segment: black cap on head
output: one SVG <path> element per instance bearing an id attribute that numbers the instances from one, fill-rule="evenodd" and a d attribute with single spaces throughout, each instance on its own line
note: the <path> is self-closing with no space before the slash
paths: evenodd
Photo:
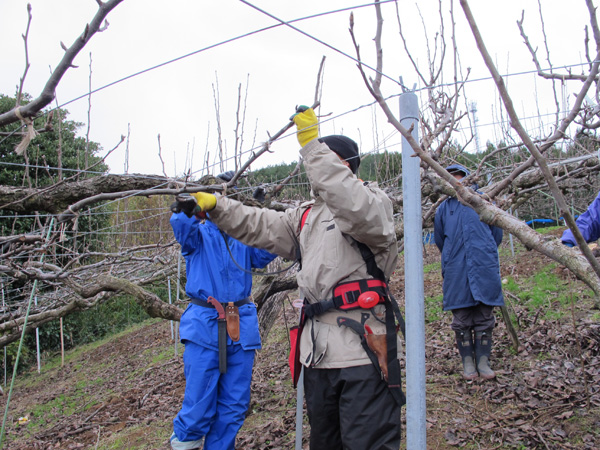
<path id="1" fill-rule="evenodd" d="M 462 173 L 464 178 L 464 176 L 466 176 L 470 175 L 470 171 L 463 166 L 459 164 L 453 164 L 451 165 L 446 167 L 445 170 L 446 170 L 451 174 L 458 173 Z"/>
<path id="2" fill-rule="evenodd" d="M 345 136 L 339 135 L 332 135 L 319 138 L 319 142 L 325 143 L 329 148 L 349 163 L 352 172 L 356 175 L 360 164 L 360 159 L 358 146 L 355 141 Z"/>

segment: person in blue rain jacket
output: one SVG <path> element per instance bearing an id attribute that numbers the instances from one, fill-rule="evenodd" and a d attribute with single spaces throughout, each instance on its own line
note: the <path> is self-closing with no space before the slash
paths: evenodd
<path id="1" fill-rule="evenodd" d="M 577 218 L 576 224 L 584 239 L 587 243 L 595 241 L 600 238 L 600 192 L 591 204 L 586 211 Z M 578 246 L 571 230 L 568 229 L 563 232 L 561 239 L 562 243 L 570 247 Z"/>
<path id="2" fill-rule="evenodd" d="M 502 240 L 502 229 L 481 222 L 476 212 L 452 197 L 446 200 L 438 207 L 434 222 L 434 240 L 441 253 L 441 259 L 443 282 L 443 309 L 452 311 L 453 315 L 452 329 L 455 330 L 457 346 L 463 362 L 463 378 L 474 379 L 479 376 L 485 379 L 493 379 L 495 374 L 488 364 L 492 346 L 492 331 L 495 325 L 494 307 L 504 305 L 497 248 Z M 459 181 L 470 174 L 463 165 L 455 164 L 445 168 Z"/>
<path id="3" fill-rule="evenodd" d="M 183 201 L 179 200 L 171 206 L 173 213 L 170 222 L 176 239 L 179 243 L 186 262 L 186 293 L 190 299 L 190 303 L 180 319 L 180 338 L 185 347 L 183 358 L 186 384 L 182 407 L 173 421 L 174 429 L 170 442 L 173 450 L 188 450 L 200 448 L 204 438 L 204 450 L 234 450 L 236 436 L 244 421 L 249 404 L 252 369 L 256 350 L 261 347 L 256 307 L 250 299 L 252 284 L 251 268 L 263 268 L 277 256 L 266 251 L 249 247 L 221 232 L 210 220 L 201 221 L 195 214 L 196 203 L 190 195 Z M 221 375 L 219 367 L 217 312 L 207 301 L 210 295 L 222 303 L 235 302 L 239 312 L 239 339 L 236 343 L 227 335 L 227 372 Z M 235 262 L 248 271 L 242 271 Z"/>

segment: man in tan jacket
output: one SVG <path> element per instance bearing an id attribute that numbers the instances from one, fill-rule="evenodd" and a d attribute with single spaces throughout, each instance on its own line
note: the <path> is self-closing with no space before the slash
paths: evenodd
<path id="1" fill-rule="evenodd" d="M 310 450 L 366 450 L 398 449 L 400 445 L 400 415 L 403 398 L 400 386 L 396 327 L 385 283 L 396 266 L 397 249 L 391 200 L 373 183 L 364 183 L 356 177 L 360 160 L 356 143 L 343 135 L 318 138 L 317 118 L 312 109 L 301 108 L 293 117 L 298 129 L 298 139 L 302 147 L 300 151 L 315 200 L 296 208 L 282 212 L 246 206 L 229 198 L 202 193 L 194 194 L 201 208 L 208 211 L 213 222 L 228 234 L 250 246 L 262 248 L 291 260 L 301 257 L 301 268 L 296 278 L 305 303 L 305 321 L 300 340 L 300 362 L 305 366 L 304 383 L 308 413 L 311 429 Z M 377 353 L 368 350 L 365 338 L 389 344 Z M 375 303 L 361 303 L 365 308 L 357 308 L 364 291 L 377 292 Z"/>

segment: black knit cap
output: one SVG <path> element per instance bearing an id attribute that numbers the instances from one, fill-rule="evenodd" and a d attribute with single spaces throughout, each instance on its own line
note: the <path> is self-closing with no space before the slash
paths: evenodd
<path id="1" fill-rule="evenodd" d="M 352 172 L 356 175 L 360 164 L 360 159 L 358 146 L 354 140 L 342 135 L 331 135 L 329 136 L 318 138 L 319 142 L 324 143 L 333 151 L 349 163 Z"/>

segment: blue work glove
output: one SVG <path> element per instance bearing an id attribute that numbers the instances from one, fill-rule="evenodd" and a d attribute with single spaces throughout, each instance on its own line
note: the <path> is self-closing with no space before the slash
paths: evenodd
<path id="1" fill-rule="evenodd" d="M 562 244 L 568 247 L 572 247 L 570 248 L 575 247 L 573 246 L 575 245 L 570 242 L 562 241 Z"/>
<path id="2" fill-rule="evenodd" d="M 266 198 L 265 195 L 265 189 L 261 186 L 259 186 L 254 190 L 253 194 L 253 198 L 257 200 L 259 202 L 263 204 Z"/>
<path id="3" fill-rule="evenodd" d="M 233 170 L 227 171 L 216 176 L 218 178 L 226 182 L 228 182 L 232 179 L 235 174 L 236 173 Z"/>

